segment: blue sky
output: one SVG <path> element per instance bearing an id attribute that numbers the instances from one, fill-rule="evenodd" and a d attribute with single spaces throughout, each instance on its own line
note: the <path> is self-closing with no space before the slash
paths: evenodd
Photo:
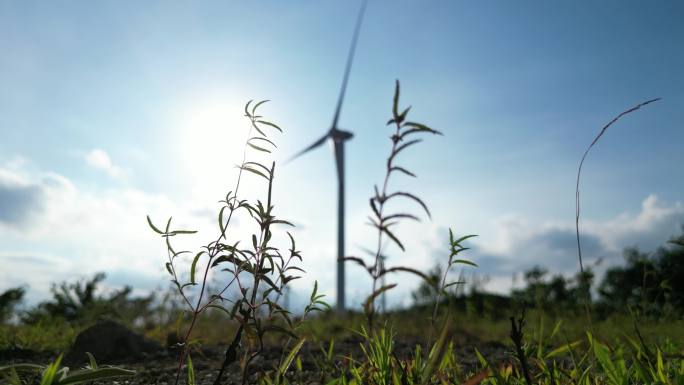
<path id="1" fill-rule="evenodd" d="M 574 245 L 574 180 L 579 157 L 603 124 L 619 112 L 643 100 L 661 96 L 663 100 L 629 116 L 610 129 L 588 157 L 582 182 L 583 222 L 589 258 L 606 257 L 601 269 L 618 262 L 621 248 L 636 245 L 649 250 L 675 234 L 683 222 L 684 107 L 684 5 L 680 2 L 385 1 L 370 0 L 339 125 L 356 134 L 347 147 L 348 250 L 351 255 L 374 244 L 374 232 L 364 224 L 373 184 L 380 181 L 389 146 L 387 122 L 395 78 L 402 81 L 402 104 L 412 105 L 411 118 L 444 131 L 445 137 L 430 137 L 402 160 L 420 176 L 417 180 L 395 180 L 395 186 L 422 195 L 434 213 L 432 221 L 404 225 L 397 232 L 406 239 L 407 252 L 387 249 L 394 263 L 426 269 L 443 258 L 448 226 L 458 233 L 479 233 L 470 257 L 481 265 L 474 272 L 490 276 L 489 290 L 507 291 L 513 274 L 538 263 L 568 275 L 577 269 Z M 199 241 L 213 236 L 217 201 L 232 187 L 247 127 L 240 111 L 248 99 L 271 99 L 262 112 L 285 129 L 275 156 L 278 163 L 323 134 L 330 124 L 358 3 L 353 1 L 165 2 L 23 2 L 0 2 L 0 264 L 0 289 L 29 283 L 31 301 L 46 297 L 51 282 L 107 271 L 111 287 L 129 283 L 145 291 L 165 284 L 162 243 L 146 228 L 145 214 L 161 219 L 171 215 L 182 223 L 200 229 Z M 295 292 L 308 291 L 314 279 L 334 299 L 335 186 L 333 157 L 329 145 L 279 169 L 275 200 L 280 214 L 299 225 L 295 232 L 308 275 L 295 285 Z M 358 269 L 350 267 L 349 299 L 360 303 L 370 286 Z M 417 281 L 397 276 L 402 283 L 389 300 L 401 305 Z M 245 186 L 245 194 L 260 192 L 255 180 Z"/>

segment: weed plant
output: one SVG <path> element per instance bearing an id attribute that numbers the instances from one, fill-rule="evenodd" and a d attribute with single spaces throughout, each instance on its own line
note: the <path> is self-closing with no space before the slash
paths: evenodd
<path id="1" fill-rule="evenodd" d="M 38 379 L 40 385 L 65 385 L 91 383 L 94 381 L 104 381 L 122 377 L 128 377 L 133 376 L 135 372 L 118 367 L 108 366 L 98 366 L 93 354 L 87 353 L 89 360 L 89 364 L 81 369 L 71 371 L 69 367 L 61 366 L 62 355 L 59 355 L 56 360 L 46 366 L 31 364 L 16 364 L 8 366 L 0 367 L 0 374 L 9 385 L 21 385 L 29 383 L 35 377 L 33 374 L 38 373 Z M 18 374 L 21 373 L 22 377 Z"/>
<path id="2" fill-rule="evenodd" d="M 242 384 L 247 383 L 251 362 L 262 353 L 264 346 L 264 337 L 267 333 L 278 332 L 296 339 L 296 325 L 291 318 L 290 312 L 278 303 L 278 299 L 290 282 L 298 278 L 297 274 L 304 271 L 296 265 L 303 259 L 290 232 L 286 232 L 290 242 L 289 249 L 284 250 L 272 244 L 273 233 L 278 225 L 293 226 L 290 222 L 276 217 L 274 213 L 273 185 L 275 177 L 275 161 L 268 166 L 258 161 L 247 160 L 247 150 L 269 155 L 276 146 L 267 133 L 270 130 L 283 131 L 278 125 L 263 119 L 256 111 L 265 101 L 252 104 L 252 100 L 245 105 L 244 112 L 250 123 L 250 130 L 246 141 L 235 187 L 227 193 L 218 214 L 218 234 L 215 241 L 209 243 L 196 252 L 176 251 L 172 245 L 171 238 L 180 235 L 197 233 L 193 230 L 172 230 L 170 217 L 163 230 L 156 226 L 148 215 L 149 226 L 165 240 L 168 258 L 166 267 L 191 316 L 190 324 L 181 342 L 176 381 L 177 385 L 185 359 L 192 343 L 191 336 L 199 318 L 207 309 L 218 309 L 226 314 L 228 320 L 237 322 L 238 327 L 226 352 L 215 383 L 219 384 L 227 367 L 239 359 L 242 369 Z M 247 200 L 239 195 L 241 182 L 244 172 L 265 180 L 266 199 Z M 254 231 L 249 240 L 232 240 L 231 235 L 231 221 L 237 213 L 242 213 L 254 223 Z M 327 307 L 315 285 L 310 304 L 306 307 L 303 319 L 309 313 Z M 217 292 L 209 292 L 208 277 L 211 270 L 227 274 Z M 189 280 L 183 283 L 178 266 L 184 259 L 178 258 L 186 254 L 193 255 L 189 271 Z M 200 290 L 193 302 L 189 292 L 198 286 Z M 238 350 L 241 346 L 243 351 L 240 358 Z M 231 299 L 231 293 L 237 297 Z"/>
<path id="3" fill-rule="evenodd" d="M 357 381 L 383 385 L 392 383 L 397 379 L 392 370 L 392 352 L 394 335 L 391 328 L 383 327 L 376 331 L 375 319 L 377 297 L 396 287 L 395 283 L 385 284 L 384 279 L 387 274 L 402 272 L 416 275 L 429 284 L 433 284 L 436 293 L 435 306 L 432 318 L 431 333 L 434 328 L 440 297 L 445 290 L 459 282 L 447 282 L 448 271 L 455 265 L 460 264 L 476 265 L 469 261 L 456 258 L 458 254 L 466 250 L 460 243 L 474 236 L 470 235 L 455 239 L 451 230 L 449 235 L 450 255 L 444 273 L 439 282 L 433 282 L 427 274 L 410 267 L 403 266 L 385 267 L 386 258 L 382 253 L 385 240 L 389 240 L 401 250 L 405 251 L 404 245 L 394 231 L 394 227 L 405 219 L 419 221 L 419 217 L 409 212 L 386 212 L 386 204 L 398 198 L 408 199 L 420 205 L 427 216 L 431 217 L 430 211 L 424 201 L 413 193 L 404 191 L 391 191 L 389 183 L 392 174 L 402 174 L 413 177 L 417 175 L 397 163 L 398 154 L 423 140 L 416 136 L 428 134 L 442 135 L 442 133 L 424 124 L 406 120 L 411 106 L 401 110 L 399 106 L 400 92 L 400 84 L 397 79 L 392 106 L 392 116 L 386 124 L 393 127 L 394 132 L 390 137 L 392 145 L 386 161 L 384 179 L 380 186 L 374 185 L 374 195 L 368 200 L 372 212 L 369 218 L 370 225 L 377 229 L 377 243 L 372 263 L 368 264 L 361 258 L 351 256 L 344 258 L 361 266 L 369 273 L 372 283 L 371 293 L 364 302 L 363 306 L 368 329 L 362 328 L 359 333 L 366 342 L 361 347 L 367 362 L 359 367 L 352 367 L 351 373 Z M 437 363 L 444 355 L 450 327 L 447 317 L 442 327 L 439 337 L 429 352 L 425 365 L 419 365 L 417 376 L 421 383 L 427 382 L 437 368 Z"/>
<path id="4" fill-rule="evenodd" d="M 374 327 L 374 317 L 376 310 L 375 301 L 377 297 L 397 286 L 393 283 L 385 284 L 384 277 L 390 273 L 404 272 L 416 275 L 427 282 L 432 283 L 429 277 L 425 273 L 409 267 L 403 266 L 385 267 L 385 257 L 382 253 L 385 240 L 389 240 L 404 252 L 405 246 L 394 232 L 394 227 L 401 221 L 406 219 L 419 221 L 419 217 L 411 213 L 405 212 L 386 212 L 386 206 L 388 202 L 401 198 L 413 201 L 420 205 L 428 217 L 432 217 L 428 207 L 421 198 L 410 192 L 389 190 L 390 177 L 395 174 L 402 174 L 412 177 L 417 177 L 414 173 L 397 163 L 397 157 L 401 152 L 414 145 L 419 143 L 423 140 L 415 137 L 426 134 L 442 135 L 442 133 L 424 124 L 406 120 L 410 106 L 400 111 L 399 105 L 400 91 L 400 84 L 397 79 L 392 106 L 392 116 L 386 124 L 394 128 L 394 133 L 390 137 L 392 145 L 386 163 L 384 179 L 380 186 L 374 185 L 374 195 L 368 200 L 372 212 L 368 223 L 377 230 L 377 241 L 373 261 L 368 265 L 362 258 L 350 256 L 344 259 L 355 262 L 365 269 L 370 276 L 372 283 L 371 293 L 364 302 L 363 308 L 367 318 L 368 332 L 372 334 Z M 454 245 L 452 235 L 452 255 L 450 256 L 449 267 L 462 260 L 453 260 L 453 256 L 463 250 L 457 250 L 458 244 Z M 441 291 L 452 284 L 445 283 L 447 268 L 438 291 Z M 460 240 L 466 240 L 469 236 Z"/>

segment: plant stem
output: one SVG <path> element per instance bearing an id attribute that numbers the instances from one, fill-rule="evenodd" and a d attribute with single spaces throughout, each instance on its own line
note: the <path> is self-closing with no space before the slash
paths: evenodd
<path id="1" fill-rule="evenodd" d="M 523 314 L 521 318 L 519 318 L 517 324 L 516 323 L 515 317 L 510 317 L 511 325 L 511 329 L 510 336 L 516 348 L 516 354 L 520 362 L 523 374 L 525 378 L 527 385 L 532 385 L 532 382 L 527 363 L 527 359 L 523 350 L 523 332 L 522 330 L 525 322 L 524 309 Z"/>
<path id="2" fill-rule="evenodd" d="M 384 264 L 381 259 L 382 241 L 383 212 L 388 183 L 391 173 L 392 164 L 399 140 L 399 135 L 401 127 L 400 122 L 396 122 L 396 132 L 394 136 L 392 136 L 392 145 L 391 154 L 387 161 L 386 168 L 386 172 L 381 193 L 377 193 L 375 198 L 378 202 L 379 222 L 380 220 L 378 231 L 377 247 L 372 274 L 373 281 L 372 288 L 372 294 L 377 290 L 377 281 L 382 273 L 381 269 L 384 269 Z M 372 334 L 373 328 L 373 321 L 375 309 L 374 299 L 371 299 L 372 302 L 369 307 L 368 320 L 369 333 Z"/>
<path id="3" fill-rule="evenodd" d="M 187 351 L 187 342 L 190 337 L 197 319 L 206 308 L 209 303 L 204 306 L 200 306 L 205 291 L 208 274 L 213 259 L 220 252 L 219 243 L 226 236 L 225 231 L 229 226 L 235 209 L 234 205 L 231 205 L 228 217 L 223 231 L 215 242 L 209 244 L 211 249 L 204 273 L 199 297 L 196 305 L 193 310 L 191 323 L 182 342 L 183 346 L 180 353 L 175 385 L 178 385 L 182 368 Z M 240 166 L 235 187 L 235 192 L 232 198 L 234 203 L 237 201 L 237 196 L 239 189 L 243 170 Z M 253 125 L 251 125 L 243 149 L 243 153 L 242 166 L 246 162 L 247 144 L 252 133 L 253 129 Z M 191 304 L 181 289 L 181 294 L 187 303 Z M 254 123 L 254 118 L 249 115 L 250 120 Z M 171 264 L 174 274 L 175 270 Z M 230 286 L 230 282 L 226 287 Z M 225 289 L 220 292 L 223 293 Z"/>
<path id="4" fill-rule="evenodd" d="M 214 382 L 214 385 L 219 385 L 224 372 L 225 368 L 237 360 L 237 348 L 240 343 L 244 325 L 240 323 L 240 325 L 234 336 L 233 340 L 227 349 L 225 355 L 224 360 L 221 366 L 218 374 Z"/>

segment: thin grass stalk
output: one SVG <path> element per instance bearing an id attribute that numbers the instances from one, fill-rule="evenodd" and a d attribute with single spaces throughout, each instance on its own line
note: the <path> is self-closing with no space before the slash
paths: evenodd
<path id="1" fill-rule="evenodd" d="M 580 208 L 580 192 L 579 188 L 580 182 L 580 178 L 583 164 L 588 154 L 593 147 L 604 134 L 610 126 L 617 122 L 622 117 L 637 110 L 646 105 L 661 100 L 661 98 L 656 98 L 641 103 L 629 109 L 622 112 L 605 125 L 598 134 L 585 151 L 581 159 L 578 169 L 576 181 L 576 216 L 575 220 L 576 228 L 576 236 L 580 268 L 582 273 L 584 272 L 583 265 L 582 251 L 579 230 Z"/>
<path id="2" fill-rule="evenodd" d="M 654 98 L 641 103 L 620 113 L 605 125 L 602 128 L 598 134 L 587 148 L 584 153 L 579 164 L 576 181 L 576 198 L 575 205 L 576 211 L 575 216 L 576 238 L 581 277 L 584 277 L 583 259 L 580 235 L 579 223 L 581 210 L 580 209 L 580 180 L 583 164 L 590 151 L 593 147 L 605 133 L 610 126 L 611 126 L 624 116 L 633 112 L 649 104 L 660 100 L 662 98 Z M 590 306 L 591 297 L 589 284 L 587 287 L 585 294 L 585 310 L 589 326 L 592 326 Z"/>

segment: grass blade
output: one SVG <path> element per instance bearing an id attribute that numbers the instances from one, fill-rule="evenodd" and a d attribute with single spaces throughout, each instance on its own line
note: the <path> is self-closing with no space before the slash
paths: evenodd
<path id="1" fill-rule="evenodd" d="M 658 101 L 662 98 L 656 98 L 641 103 L 629 109 L 624 111 L 615 117 L 603 127 L 599 133 L 587 148 L 582 157 L 578 169 L 576 183 L 576 235 L 580 268 L 581 272 L 583 272 L 583 264 L 580 238 L 579 231 L 580 205 L 580 195 L 579 188 L 581 172 L 583 164 L 588 154 L 592 148 L 604 134 L 610 126 L 617 122 L 620 118 L 641 108 L 642 107 L 654 102 Z"/>
<path id="2" fill-rule="evenodd" d="M 300 350 L 305 342 L 305 338 L 301 338 L 288 354 L 284 361 L 281 364 L 278 370 L 278 374 L 279 380 L 282 379 Z"/>

